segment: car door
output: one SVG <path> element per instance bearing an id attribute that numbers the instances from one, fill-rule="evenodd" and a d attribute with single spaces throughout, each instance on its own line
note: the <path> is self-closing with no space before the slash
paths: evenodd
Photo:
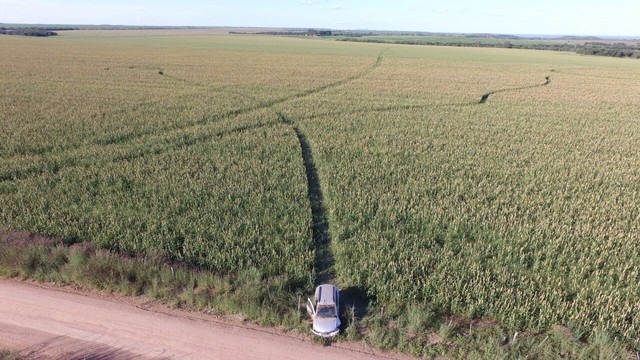
<path id="1" fill-rule="evenodd" d="M 315 316 L 315 308 L 313 303 L 308 297 L 306 307 L 307 311 L 312 318 L 316 317 Z"/>

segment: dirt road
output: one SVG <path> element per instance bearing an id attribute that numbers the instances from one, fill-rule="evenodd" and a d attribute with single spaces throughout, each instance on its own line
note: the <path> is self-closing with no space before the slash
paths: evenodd
<path id="1" fill-rule="evenodd" d="M 16 351 L 21 354 L 38 358 L 91 359 L 154 359 L 162 358 L 199 359 L 314 359 L 318 358 L 347 359 L 396 358 L 401 355 L 372 355 L 372 350 L 357 344 L 333 344 L 329 346 L 319 345 L 299 335 L 291 335 L 274 330 L 261 329 L 242 323 L 165 307 L 161 305 L 147 305 L 137 298 L 115 298 L 109 295 L 89 294 L 43 285 L 0 279 L 0 348 Z"/>

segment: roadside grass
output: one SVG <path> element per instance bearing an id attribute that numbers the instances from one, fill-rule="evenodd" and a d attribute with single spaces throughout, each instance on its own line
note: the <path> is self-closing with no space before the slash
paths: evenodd
<path id="1" fill-rule="evenodd" d="M 15 352 L 12 352 L 8 350 L 1 350 L 0 348 L 0 360 L 17 360 L 22 359 L 21 357 L 15 354 Z"/>
<path id="2" fill-rule="evenodd" d="M 41 243 L 17 242 L 10 243 L 6 241 L 0 242 L 0 276 L 66 285 L 86 290 L 111 292 L 131 296 L 143 296 L 171 307 L 200 311 L 220 316 L 232 315 L 236 319 L 309 335 L 309 320 L 304 308 L 305 294 L 291 288 L 285 279 L 266 278 L 258 269 L 248 269 L 232 276 L 219 276 L 205 270 L 170 261 L 161 256 L 128 256 L 101 249 L 90 243 L 64 244 L 62 240 L 50 239 Z M 378 349 L 401 352 L 425 358 L 463 359 L 548 359 L 552 358 L 575 359 L 634 359 L 633 355 L 622 342 L 604 331 L 585 332 L 585 329 L 557 326 L 539 333 L 513 331 L 488 320 L 475 320 L 439 313 L 428 305 L 413 305 L 386 307 L 372 303 L 362 318 L 357 318 L 348 304 L 343 304 L 343 332 L 335 339 L 311 338 L 325 347 L 335 341 L 359 342 Z M 5 352 L 2 359 L 20 359 L 16 353 Z"/>
<path id="3" fill-rule="evenodd" d="M 170 261 L 161 256 L 127 256 L 97 248 L 92 243 L 80 243 L 66 246 L 62 241 L 53 240 L 48 244 L 31 245 L 27 244 L 15 245 L 0 243 L 0 276 L 12 278 L 29 279 L 92 290 L 112 292 L 132 296 L 145 296 L 173 307 L 205 311 L 218 315 L 238 315 L 247 320 L 265 326 L 281 326 L 285 329 L 303 331 L 307 329 L 306 318 L 297 308 L 296 289 L 292 289 L 286 277 L 269 278 L 255 268 L 242 271 L 232 276 L 219 276 L 207 271 Z"/>

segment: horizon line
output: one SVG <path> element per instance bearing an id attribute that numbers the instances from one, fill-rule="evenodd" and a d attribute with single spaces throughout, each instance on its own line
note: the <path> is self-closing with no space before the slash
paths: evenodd
<path id="1" fill-rule="evenodd" d="M 346 29 L 323 27 L 274 26 L 256 26 L 244 25 L 240 26 L 224 25 L 145 25 L 123 24 L 91 24 L 87 23 L 83 24 L 61 23 L 4 23 L 0 22 L 0 26 L 66 26 L 71 27 L 75 26 L 90 27 L 120 27 L 141 28 L 184 29 L 200 29 L 215 28 L 222 29 L 226 28 L 231 29 L 277 29 L 298 30 L 317 29 L 322 30 L 362 32 L 366 31 L 375 32 L 413 33 L 434 34 L 457 35 L 485 35 L 508 36 L 515 36 L 525 38 L 541 37 L 552 38 L 571 37 L 590 38 L 601 38 L 604 40 L 636 40 L 640 41 L 640 35 L 604 35 L 582 34 L 571 34 L 527 33 L 481 32 L 459 32 L 437 31 L 415 30 L 396 30 L 363 28 L 359 29 Z"/>

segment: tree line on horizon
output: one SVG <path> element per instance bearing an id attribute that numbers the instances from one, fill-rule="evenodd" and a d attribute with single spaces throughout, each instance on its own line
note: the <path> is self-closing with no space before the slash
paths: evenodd
<path id="1" fill-rule="evenodd" d="M 279 31 L 269 31 L 253 33 L 230 31 L 229 34 L 252 34 L 286 36 L 316 36 L 320 37 L 343 36 L 336 39 L 339 41 L 400 44 L 409 45 L 419 45 L 471 47 L 507 48 L 545 50 L 558 51 L 569 51 L 584 55 L 588 55 L 640 59 L 640 41 L 635 45 L 621 42 L 617 43 L 594 41 L 586 42 L 582 44 L 578 43 L 514 43 L 508 41 L 519 37 L 512 36 L 498 35 L 491 37 L 486 34 L 481 34 L 484 38 L 505 39 L 505 42 L 489 42 L 475 41 L 471 42 L 461 41 L 441 41 L 429 40 L 429 35 L 424 35 L 425 39 L 402 39 L 402 35 L 397 35 L 395 39 L 366 38 L 372 36 L 374 32 L 352 32 L 309 29 L 307 30 Z M 9 27 L 1 26 L 0 34 L 9 35 L 17 35 L 39 37 L 47 37 L 59 35 L 56 31 L 69 30 L 76 30 L 80 28 L 59 26 L 49 27 L 35 26 L 25 27 L 21 26 L 15 27 Z"/>
<path id="2" fill-rule="evenodd" d="M 418 39 L 369 39 L 365 37 L 346 37 L 336 39 L 340 41 L 380 43 L 388 43 L 410 45 L 452 46 L 461 47 L 509 48 L 576 52 L 577 54 L 625 58 L 631 58 L 640 59 L 640 43 L 633 45 L 625 43 L 587 42 L 583 44 L 575 43 L 525 43 L 515 44 L 509 41 L 488 43 L 479 41 L 472 42 L 456 41 L 434 41 Z"/>
<path id="3" fill-rule="evenodd" d="M 54 36 L 59 35 L 54 31 L 69 30 L 74 30 L 77 28 L 67 27 L 10 27 L 6 27 L 2 26 L 4 27 L 0 27 L 0 34 L 9 35 L 20 35 L 24 36 L 45 37 Z"/>

